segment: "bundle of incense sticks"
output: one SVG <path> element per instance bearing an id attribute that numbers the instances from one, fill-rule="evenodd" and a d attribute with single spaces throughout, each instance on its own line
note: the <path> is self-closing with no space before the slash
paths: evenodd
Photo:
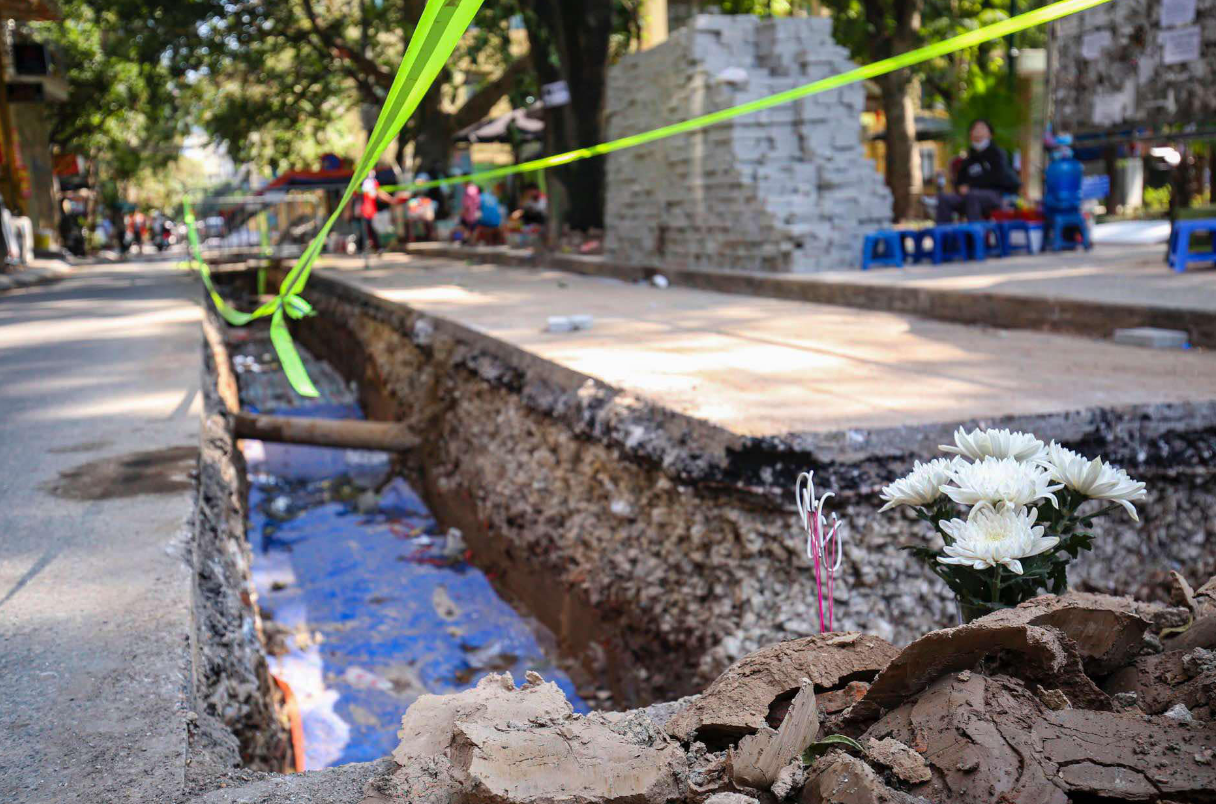
<path id="1" fill-rule="evenodd" d="M 816 500 L 812 471 L 798 475 L 795 488 L 797 506 L 807 537 L 807 557 L 813 561 L 816 582 L 821 633 L 832 632 L 834 620 L 834 590 L 835 578 L 842 561 L 842 539 L 838 517 L 832 513 L 830 529 L 825 529 L 823 510 L 824 502 L 835 493 L 829 491 Z"/>

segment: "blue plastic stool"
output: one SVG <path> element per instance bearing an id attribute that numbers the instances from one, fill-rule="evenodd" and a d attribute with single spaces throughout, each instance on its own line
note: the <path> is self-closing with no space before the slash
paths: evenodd
<path id="1" fill-rule="evenodd" d="M 935 252 L 938 233 L 936 226 L 922 229 L 905 229 L 897 230 L 904 252 L 905 259 L 917 263 L 928 260 L 932 260 Z M 909 240 L 912 245 L 909 249 Z"/>
<path id="2" fill-rule="evenodd" d="M 1081 231 L 1083 248 L 1087 251 L 1092 248 L 1089 228 L 1083 215 L 1079 212 L 1062 212 L 1058 213 L 1051 213 L 1047 218 L 1045 232 L 1045 247 L 1049 247 L 1053 251 L 1077 248 L 1075 243 L 1065 243 L 1063 235 L 1067 227 L 1076 227 Z"/>
<path id="3" fill-rule="evenodd" d="M 1023 220 L 1009 220 L 999 222 L 998 226 L 1000 231 L 1002 256 L 1008 256 L 1015 251 L 1024 251 L 1028 254 L 1034 254 L 1032 235 L 1032 230 L 1042 226 Z M 1023 234 L 1024 244 L 1013 244 L 1011 235 L 1017 231 Z"/>
<path id="4" fill-rule="evenodd" d="M 951 261 L 972 259 L 983 260 L 986 256 L 985 242 L 987 230 L 987 224 L 967 223 L 941 225 L 937 227 L 938 233 L 935 244 L 934 264 Z"/>
<path id="5" fill-rule="evenodd" d="M 1175 221 L 1171 230 L 1168 254 L 1168 263 L 1175 272 L 1185 272 L 1187 264 L 1191 262 L 1216 262 L 1216 219 L 1196 219 L 1196 220 Z M 1190 241 L 1193 233 L 1207 231 L 1213 239 L 1213 252 L 1190 253 Z"/>
<path id="6" fill-rule="evenodd" d="M 970 222 L 970 225 L 978 228 L 984 249 L 984 255 L 978 258 L 982 259 L 988 255 L 1006 256 L 1003 249 L 1003 242 L 1001 237 L 1000 226 L 994 221 Z"/>
<path id="7" fill-rule="evenodd" d="M 873 265 L 885 265 L 902 268 L 904 264 L 903 250 L 900 236 L 897 232 L 890 230 L 882 230 L 865 236 L 863 245 L 862 270 L 867 270 Z M 881 254 L 877 247 L 882 244 Z"/>

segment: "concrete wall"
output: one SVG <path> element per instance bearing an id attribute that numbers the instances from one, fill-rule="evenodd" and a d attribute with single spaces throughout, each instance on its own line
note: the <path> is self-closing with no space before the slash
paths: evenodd
<path id="1" fill-rule="evenodd" d="M 752 270 L 810 272 L 859 266 L 862 235 L 891 222 L 891 196 L 862 149 L 860 116 L 864 101 L 863 87 L 856 84 L 722 123 L 704 130 L 617 152 L 608 157 L 605 255 L 624 264 Z M 822 18 L 762 19 L 750 16 L 699 15 L 660 46 L 626 57 L 608 73 L 607 136 L 613 138 L 636 133 L 763 97 L 854 68 L 844 49 L 832 41 L 830 20 Z"/>
<path id="2" fill-rule="evenodd" d="M 1176 7 L 1176 0 L 1117 0 L 1059 20 L 1051 25 L 1053 120 L 1058 131 L 1103 130 L 1135 122 L 1157 127 L 1167 123 L 1216 119 L 1216 19 L 1216 0 L 1196 0 L 1194 21 L 1162 26 L 1162 6 Z M 1198 58 L 1174 64 L 1166 64 L 1168 38 L 1194 33 L 1196 27 L 1201 40 Z"/>

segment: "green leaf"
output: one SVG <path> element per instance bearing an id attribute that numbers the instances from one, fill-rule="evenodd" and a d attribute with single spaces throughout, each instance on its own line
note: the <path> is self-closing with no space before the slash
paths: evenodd
<path id="1" fill-rule="evenodd" d="M 851 749 L 864 754 L 864 748 L 856 741 L 844 735 L 835 734 L 813 743 L 803 752 L 802 759 L 804 766 L 812 764 L 814 760 L 834 747 Z"/>

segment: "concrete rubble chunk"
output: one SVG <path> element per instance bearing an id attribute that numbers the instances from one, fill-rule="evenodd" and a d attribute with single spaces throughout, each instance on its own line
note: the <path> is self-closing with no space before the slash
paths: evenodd
<path id="1" fill-rule="evenodd" d="M 1054 627 L 1074 642 L 1080 652 L 1087 672 L 1096 675 L 1103 675 L 1123 666 L 1138 654 L 1145 633 L 1152 623 L 1138 612 L 1134 601 L 1129 598 L 1091 593 L 1070 592 L 1063 595 L 1045 595 L 1029 600 L 1014 608 L 999 611 L 976 620 L 976 624 L 1023 624 Z"/>
<path id="2" fill-rule="evenodd" d="M 888 787 L 871 767 L 861 760 L 841 752 L 832 752 L 816 761 L 809 771 L 800 800 L 804 804 L 929 804 L 925 799 Z"/>
<path id="3" fill-rule="evenodd" d="M 481 804 L 630 804 L 646 802 L 657 804 L 679 798 L 687 761 L 682 750 L 663 735 L 653 744 L 640 743 L 598 719 L 590 717 L 516 728 L 459 721 L 450 756 L 458 778 L 464 779 L 469 801 Z"/>
<path id="4" fill-rule="evenodd" d="M 1204 656 L 1212 654 L 1200 647 L 1189 652 L 1178 650 L 1138 658 L 1130 665 L 1117 671 L 1105 680 L 1103 688 L 1110 696 L 1134 694 L 1138 705 L 1149 715 L 1161 714 L 1175 704 L 1183 704 L 1191 709 L 1216 703 L 1211 698 L 1216 692 L 1216 667 L 1203 661 Z"/>
<path id="5" fill-rule="evenodd" d="M 524 687 L 516 689 L 510 673 L 488 675 L 473 688 L 453 695 L 422 695 L 412 704 L 402 718 L 401 741 L 392 756 L 401 766 L 420 757 L 444 756 L 455 734 L 457 721 L 499 723 L 558 719 L 570 716 L 573 711 L 561 690 L 553 683 L 536 683 L 530 678 Z"/>
<path id="6" fill-rule="evenodd" d="M 863 699 L 848 712 L 848 720 L 858 722 L 875 719 L 885 710 L 898 706 L 944 675 L 973 669 L 985 658 L 1001 659 L 1005 670 L 1022 678 L 1042 682 L 1060 690 L 1073 705 L 1099 709 L 1111 709 L 1110 700 L 1084 672 L 1076 644 L 1055 628 L 1021 624 L 1007 624 L 992 620 L 997 615 L 990 615 L 966 625 L 932 632 L 913 642 L 899 654 L 875 680 Z"/>
<path id="7" fill-rule="evenodd" d="M 1170 571 L 1169 575 L 1171 584 L 1170 601 L 1173 605 L 1183 606 L 1195 613 L 1196 608 L 1195 593 L 1185 578 L 1176 571 Z"/>
<path id="8" fill-rule="evenodd" d="M 1181 723 L 1161 716 L 1149 717 L 1137 712 L 1110 712 L 1081 709 L 1049 710 L 1021 679 L 972 673 L 964 680 L 957 675 L 943 676 L 918 695 L 886 714 L 866 732 L 865 738 L 893 738 L 924 751 L 932 776 L 927 782 L 914 786 L 910 791 L 940 804 L 968 804 L 979 801 L 1015 801 L 1019 804 L 1065 804 L 1071 800 L 1200 801 L 1216 787 L 1216 768 L 1179 758 L 1216 740 L 1216 724 Z"/>
<path id="9" fill-rule="evenodd" d="M 929 781 L 932 775 L 927 762 L 923 756 L 897 740 L 889 737 L 880 740 L 870 738 L 865 745 L 867 755 L 872 761 L 889 769 L 905 783 L 917 784 Z"/>
<path id="10" fill-rule="evenodd" d="M 510 674 L 489 675 L 473 689 L 450 695 L 424 695 L 403 716 L 400 744 L 393 754 L 398 769 L 367 784 L 363 804 L 390 802 L 425 802 L 429 804 L 515 804 L 657 804 L 682 798 L 688 775 L 688 757 L 641 709 L 626 713 L 597 713 L 584 717 L 575 715 L 558 687 L 529 672 L 525 686 L 516 688 Z"/>
<path id="11" fill-rule="evenodd" d="M 813 684 L 805 678 L 790 710 L 776 731 L 767 726 L 761 727 L 756 733 L 743 738 L 736 749 L 729 753 L 734 781 L 738 784 L 759 789 L 769 789 L 775 784 L 781 771 L 804 752 L 818 736 L 819 720 Z"/>
<path id="12" fill-rule="evenodd" d="M 770 789 L 773 796 L 780 801 L 791 798 L 794 793 L 802 788 L 805 778 L 805 774 L 801 757 L 799 757 L 779 771 L 776 780 Z"/>
<path id="13" fill-rule="evenodd" d="M 1189 342 L 1187 331 L 1150 327 L 1116 328 L 1111 339 L 1118 344 L 1164 349 L 1176 349 L 1185 348 Z"/>
<path id="14" fill-rule="evenodd" d="M 1216 649 L 1216 610 L 1212 613 L 1197 617 L 1189 627 L 1181 633 L 1163 640 L 1164 650 L 1169 651 L 1179 650 L 1188 651 L 1198 647 L 1209 649 Z"/>
<path id="15" fill-rule="evenodd" d="M 764 726 L 771 706 L 778 697 L 799 690 L 803 678 L 809 679 L 818 690 L 830 690 L 852 681 L 872 678 L 899 653 L 898 649 L 879 637 L 854 633 L 829 633 L 774 644 L 743 657 L 720 675 L 701 696 L 671 719 L 667 727 L 668 733 L 680 740 L 738 737 L 755 732 Z"/>
<path id="16" fill-rule="evenodd" d="M 1203 616 L 1212 614 L 1216 614 L 1216 575 L 1207 580 L 1204 584 L 1194 591 L 1194 599 L 1197 616 Z"/>
<path id="17" fill-rule="evenodd" d="M 721 792 L 713 795 L 706 799 L 704 804 L 756 804 L 756 799 L 739 793 L 727 792 Z"/>

